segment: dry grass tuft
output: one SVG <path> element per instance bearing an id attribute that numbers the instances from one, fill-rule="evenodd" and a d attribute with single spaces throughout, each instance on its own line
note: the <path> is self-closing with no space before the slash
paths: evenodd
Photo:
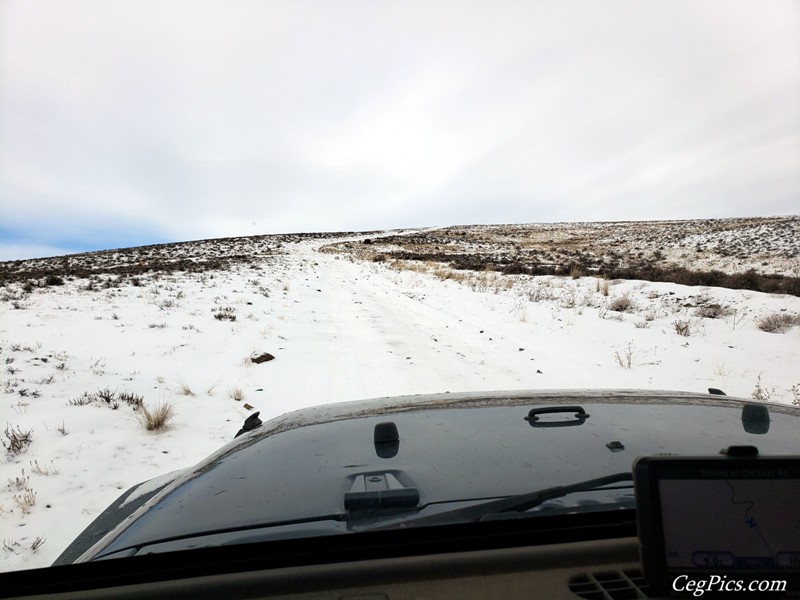
<path id="1" fill-rule="evenodd" d="M 709 305 L 698 307 L 695 311 L 695 316 L 706 318 L 714 319 L 729 316 L 733 314 L 735 310 L 730 307 L 717 304 L 707 304 Z"/>
<path id="2" fill-rule="evenodd" d="M 628 293 L 618 296 L 609 301 L 608 308 L 609 310 L 617 312 L 627 312 L 632 311 L 635 307 L 635 303 Z"/>
<path id="3" fill-rule="evenodd" d="M 800 316 L 784 313 L 774 313 L 772 314 L 763 316 L 756 319 L 755 323 L 758 328 L 763 331 L 773 333 L 782 333 L 788 329 L 796 325 L 800 325 Z"/>
<path id="4" fill-rule="evenodd" d="M 229 395 L 233 400 L 237 401 L 241 401 L 245 398 L 244 393 L 242 389 L 237 387 L 238 388 L 234 388 L 229 391 Z"/>
<path id="5" fill-rule="evenodd" d="M 690 334 L 690 322 L 686 320 L 675 320 L 673 324 L 675 331 L 679 336 L 688 337 Z"/>
<path id="6" fill-rule="evenodd" d="M 614 354 L 615 360 L 620 367 L 631 370 L 635 363 L 637 353 L 632 342 L 628 342 L 624 351 L 621 353 L 617 350 Z"/>
<path id="7" fill-rule="evenodd" d="M 137 412 L 137 418 L 142 426 L 149 431 L 153 431 L 166 430 L 170 424 L 175 415 L 174 408 L 170 402 L 165 400 L 156 404 L 152 410 L 148 409 L 143 403 Z"/>
<path id="8" fill-rule="evenodd" d="M 236 320 L 235 308 L 229 306 L 225 306 L 218 309 L 214 313 L 214 318 L 221 321 L 224 320 L 230 321 L 232 322 Z"/>
<path id="9" fill-rule="evenodd" d="M 713 371 L 715 375 L 721 377 L 726 378 L 732 374 L 732 370 L 726 368 L 725 362 L 724 360 L 720 361 L 712 360 L 712 365 Z"/>
<path id="10" fill-rule="evenodd" d="M 26 487 L 21 493 L 13 496 L 13 499 L 21 511 L 23 515 L 29 514 L 36 501 L 36 497 L 37 493 L 30 487 Z"/>
<path id="11" fill-rule="evenodd" d="M 32 472 L 33 472 L 39 475 L 48 476 L 52 475 L 59 474 L 59 471 L 52 460 L 49 466 L 46 464 L 43 468 L 38 462 L 38 460 L 32 460 L 31 463 Z"/>
<path id="12" fill-rule="evenodd" d="M 767 388 L 762 385 L 761 379 L 763 375 L 763 372 L 758 375 L 756 384 L 751 396 L 755 400 L 767 402 L 771 400 L 776 391 L 775 387 L 771 388 Z"/>
<path id="13" fill-rule="evenodd" d="M 32 543 L 30 547 L 31 551 L 35 552 L 45 543 L 47 538 L 45 538 L 41 536 L 37 536 Z"/>
<path id="14" fill-rule="evenodd" d="M 2 440 L 2 443 L 8 454 L 12 456 L 17 455 L 27 450 L 32 441 L 32 429 L 23 432 L 18 425 L 16 429 L 8 424 L 4 433 L 6 440 Z"/>

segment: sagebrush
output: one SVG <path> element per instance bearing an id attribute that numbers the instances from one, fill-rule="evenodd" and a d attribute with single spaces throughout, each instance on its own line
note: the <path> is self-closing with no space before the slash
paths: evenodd
<path id="1" fill-rule="evenodd" d="M 756 318 L 755 323 L 758 328 L 763 331 L 773 333 L 781 333 L 794 326 L 800 324 L 800 316 L 786 313 L 774 313 Z"/>
<path id="2" fill-rule="evenodd" d="M 7 424 L 4 434 L 6 439 L 2 441 L 4 447 L 9 455 L 16 455 L 26 451 L 32 442 L 32 428 L 26 431 L 22 431 L 19 426 L 15 428 Z"/>

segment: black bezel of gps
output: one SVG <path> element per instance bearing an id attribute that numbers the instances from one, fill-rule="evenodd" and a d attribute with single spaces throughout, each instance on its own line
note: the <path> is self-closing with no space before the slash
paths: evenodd
<path id="1" fill-rule="evenodd" d="M 759 582 L 786 582 L 784 592 L 800 593 L 800 456 L 769 457 L 720 455 L 687 457 L 667 456 L 648 456 L 637 459 L 633 466 L 637 503 L 637 517 L 642 564 L 646 580 L 659 594 L 696 595 L 697 586 L 705 587 L 704 593 L 747 597 L 747 592 L 766 591 L 768 586 Z M 771 592 L 780 591 L 780 583 L 772 585 Z"/>

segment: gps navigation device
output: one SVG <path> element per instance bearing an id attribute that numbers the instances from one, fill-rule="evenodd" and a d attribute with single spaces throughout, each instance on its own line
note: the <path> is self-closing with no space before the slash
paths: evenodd
<path id="1" fill-rule="evenodd" d="M 703 457 L 651 456 L 638 458 L 634 465 L 638 527 L 644 576 L 661 593 L 684 593 L 705 585 L 705 592 L 766 591 L 757 587 L 766 581 L 784 581 L 784 589 L 772 587 L 769 591 L 800 591 L 800 456 L 769 457 L 733 454 Z"/>

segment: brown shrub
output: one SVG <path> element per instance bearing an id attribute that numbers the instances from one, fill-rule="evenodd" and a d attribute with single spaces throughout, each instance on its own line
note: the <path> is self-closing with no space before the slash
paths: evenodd
<path id="1" fill-rule="evenodd" d="M 628 294 L 623 294 L 625 295 L 615 297 L 610 301 L 608 305 L 608 309 L 613 311 L 620 312 L 626 312 L 634 309 L 634 302 Z"/>
<path id="2" fill-rule="evenodd" d="M 782 333 L 795 325 L 800 325 L 800 316 L 786 313 L 774 313 L 769 315 L 765 315 L 757 318 L 755 322 L 758 328 L 763 331 L 773 333 Z"/>

